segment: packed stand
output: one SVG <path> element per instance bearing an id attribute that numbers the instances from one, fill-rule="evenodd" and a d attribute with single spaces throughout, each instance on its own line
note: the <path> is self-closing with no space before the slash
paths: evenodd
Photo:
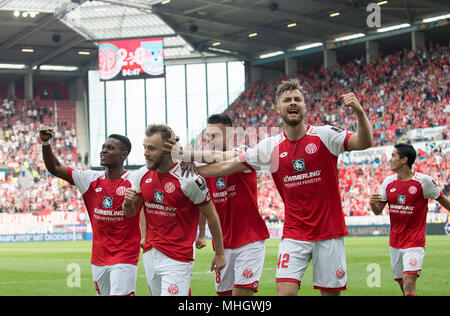
<path id="1" fill-rule="evenodd" d="M 5 99 L 0 107 L 0 121 L 2 122 L 0 134 L 0 169 L 7 169 L 9 164 L 10 168 L 6 174 L 5 179 L 0 178 L 0 213 L 18 213 L 31 212 L 40 214 L 55 211 L 79 211 L 84 209 L 79 192 L 66 182 L 49 175 L 42 160 L 41 146 L 38 140 L 38 133 L 44 122 L 54 122 L 53 108 L 42 105 L 35 101 L 27 103 L 16 99 L 12 100 Z M 76 132 L 69 122 L 58 122 L 52 142 L 58 158 L 62 163 L 75 167 L 81 167 L 81 158 L 76 149 Z M 11 166 L 10 162 L 16 162 L 18 166 Z"/>
<path id="2" fill-rule="evenodd" d="M 450 80 L 449 71 L 450 45 L 434 45 L 430 43 L 428 47 L 420 49 L 416 52 L 398 52 L 391 55 L 381 56 L 368 66 L 364 60 L 355 60 L 342 65 L 337 64 L 332 70 L 318 69 L 300 70 L 291 77 L 297 77 L 303 85 L 307 104 L 306 124 L 315 125 L 329 124 L 353 131 L 357 130 L 356 117 L 349 108 L 345 108 L 339 99 L 341 95 L 350 91 L 354 92 L 365 109 L 373 128 L 374 138 L 374 147 L 393 144 L 407 141 L 407 132 L 412 129 L 442 126 L 450 127 L 450 96 L 449 92 Z M 389 157 L 384 157 L 379 161 L 367 161 L 361 164 L 339 165 L 341 192 L 344 212 L 348 216 L 372 215 L 368 203 L 371 194 L 378 191 L 378 187 L 387 175 L 391 174 L 388 162 Z M 242 93 L 225 112 L 233 119 L 235 127 L 282 127 L 282 121 L 276 110 L 275 89 L 288 76 L 284 75 L 267 83 L 256 82 Z M 421 153 L 415 165 L 415 170 L 428 174 L 438 181 L 445 194 L 449 196 L 449 153 L 434 152 L 430 154 Z M 259 205 L 263 217 L 268 220 L 284 220 L 284 207 L 270 175 L 259 175 L 258 183 L 259 191 Z M 442 140 L 449 137 L 447 127 L 442 133 Z M 435 203 L 437 212 L 446 210 Z M 254 131 L 249 134 L 252 140 Z"/>
<path id="3" fill-rule="evenodd" d="M 357 59 L 341 65 L 337 64 L 330 70 L 322 69 L 302 69 L 291 76 L 299 79 L 304 88 L 307 110 L 306 123 L 314 125 L 328 124 L 356 131 L 357 123 L 355 115 L 340 102 L 340 96 L 348 92 L 354 92 L 365 109 L 374 130 L 374 146 L 390 145 L 406 139 L 406 133 L 411 129 L 441 126 L 450 126 L 450 122 L 447 118 L 450 112 L 450 96 L 449 92 L 450 80 L 449 71 L 450 45 L 434 45 L 430 43 L 429 47 L 406 53 L 402 51 L 386 56 L 381 56 L 368 66 L 364 60 Z M 242 93 L 225 112 L 234 120 L 234 125 L 240 127 L 281 126 L 283 122 L 276 111 L 275 88 L 288 76 L 284 75 L 267 83 L 256 82 Z M 442 134 L 443 139 L 449 138 L 446 130 Z"/>

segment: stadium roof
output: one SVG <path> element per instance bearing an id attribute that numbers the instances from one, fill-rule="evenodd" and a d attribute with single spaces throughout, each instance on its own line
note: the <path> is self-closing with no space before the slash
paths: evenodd
<path id="1" fill-rule="evenodd" d="M 41 65 L 77 66 L 78 70 L 72 75 L 78 75 L 97 64 L 97 41 L 105 40 L 164 36 L 165 56 L 168 62 L 190 59 L 202 59 L 220 56 L 249 60 L 259 59 L 262 54 L 277 52 L 289 52 L 304 44 L 329 41 L 337 37 L 360 33 L 367 34 L 376 30 L 367 26 L 367 5 L 376 0 L 186 0 L 106 0 L 98 1 L 76 0 L 0 0 L 0 64 L 16 64 L 15 72 L 22 76 L 27 67 L 41 67 L 38 75 L 46 75 Z M 381 27 L 406 23 L 413 25 L 426 18 L 450 13 L 450 3 L 445 0 L 394 0 L 380 1 L 381 7 Z M 63 68 L 61 74 L 70 75 L 70 71 Z"/>

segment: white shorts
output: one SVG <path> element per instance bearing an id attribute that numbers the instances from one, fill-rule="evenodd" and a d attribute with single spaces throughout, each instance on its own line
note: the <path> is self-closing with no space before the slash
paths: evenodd
<path id="1" fill-rule="evenodd" d="M 190 292 L 190 281 L 193 268 L 193 262 L 182 262 L 171 259 L 155 248 L 152 249 L 144 253 L 142 257 L 149 288 L 152 296 L 189 296 Z"/>
<path id="2" fill-rule="evenodd" d="M 227 262 L 226 266 L 221 271 L 215 275 L 215 284 L 217 295 L 226 295 L 231 294 L 233 287 L 238 288 L 250 288 L 257 292 L 259 283 L 263 268 L 265 255 L 265 240 L 261 241 L 252 242 L 235 249 L 225 249 L 224 252 Z"/>
<path id="3" fill-rule="evenodd" d="M 422 269 L 425 252 L 425 247 L 417 247 L 411 248 L 401 249 L 390 247 L 391 264 L 392 266 L 393 276 L 395 280 L 399 280 L 403 278 L 403 274 L 415 274 L 419 278 Z"/>
<path id="4" fill-rule="evenodd" d="M 92 265 L 92 270 L 94 285 L 98 296 L 128 296 L 135 295 L 137 272 L 137 266 L 130 264 L 117 264 L 113 265 L 101 266 L 96 265 Z"/>
<path id="5" fill-rule="evenodd" d="M 311 242 L 288 239 L 284 239 L 280 242 L 278 256 L 278 261 L 276 275 L 276 282 L 292 282 L 300 284 L 305 271 L 311 259 L 313 263 L 313 281 L 315 289 L 330 291 L 340 291 L 346 289 L 347 279 L 346 260 L 344 242 L 343 237 L 333 239 Z"/>

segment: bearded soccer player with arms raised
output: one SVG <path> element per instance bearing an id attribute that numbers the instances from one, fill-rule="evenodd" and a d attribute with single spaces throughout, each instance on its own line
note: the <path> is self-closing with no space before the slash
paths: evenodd
<path id="1" fill-rule="evenodd" d="M 368 149 L 372 144 L 371 127 L 362 107 L 353 93 L 343 94 L 342 99 L 344 105 L 351 107 L 357 116 L 358 126 L 358 133 L 353 133 L 331 126 L 313 126 L 302 124 L 306 113 L 306 107 L 302 87 L 296 78 L 280 83 L 276 91 L 277 109 L 283 121 L 285 129 L 281 134 L 264 139 L 239 158 L 206 166 L 198 169 L 206 168 L 209 175 L 222 176 L 240 172 L 249 168 L 257 170 L 266 170 L 272 173 L 273 178 L 285 206 L 285 221 L 282 239 L 279 249 L 276 277 L 277 285 L 277 295 L 297 295 L 303 275 L 309 262 L 313 260 L 313 276 L 314 288 L 321 290 L 321 295 L 339 295 L 347 287 L 347 277 L 345 251 L 343 237 L 348 234 L 344 218 L 339 190 L 337 167 L 338 155 L 345 151 Z"/>

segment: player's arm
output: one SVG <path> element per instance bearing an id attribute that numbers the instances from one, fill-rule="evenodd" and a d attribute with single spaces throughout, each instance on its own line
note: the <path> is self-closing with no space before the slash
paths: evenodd
<path id="1" fill-rule="evenodd" d="M 239 155 L 235 150 L 227 151 L 207 150 L 199 151 L 187 151 L 180 147 L 176 141 L 170 138 L 165 144 L 164 152 L 171 154 L 173 159 L 177 159 L 182 160 L 187 162 L 191 162 L 210 163 L 219 162 L 231 159 Z"/>
<path id="2" fill-rule="evenodd" d="M 373 194 L 370 199 L 370 204 L 371 208 L 375 215 L 380 215 L 382 212 L 384 208 L 387 203 L 387 201 L 381 201 L 382 197 L 380 194 Z"/>
<path id="3" fill-rule="evenodd" d="M 348 93 L 341 96 L 343 101 L 346 106 L 350 106 L 357 116 L 358 124 L 358 128 L 357 133 L 350 136 L 348 140 L 347 147 L 349 151 L 356 150 L 363 150 L 369 148 L 373 145 L 372 129 L 369 121 L 362 107 L 356 97 L 353 93 Z"/>
<path id="4" fill-rule="evenodd" d="M 141 206 L 142 202 L 142 195 L 138 193 L 139 192 L 135 189 L 131 188 L 127 188 L 124 198 L 124 201 L 122 205 L 122 209 L 123 211 L 125 216 L 129 218 L 132 217 L 137 213 Z"/>
<path id="5" fill-rule="evenodd" d="M 49 129 L 45 129 L 39 131 L 39 137 L 42 143 L 42 154 L 45 166 L 50 173 L 57 177 L 67 181 L 70 183 L 72 182 L 68 169 L 69 168 L 61 163 L 54 154 L 51 147 L 49 143 L 50 140 L 53 136 L 53 132 Z"/>
<path id="6" fill-rule="evenodd" d="M 436 199 L 436 201 L 437 201 L 445 208 L 449 211 L 450 211 L 450 199 L 448 198 L 444 195 L 442 195 L 442 196 Z"/>
<path id="7" fill-rule="evenodd" d="M 219 216 L 211 200 L 208 203 L 199 207 L 200 212 L 204 215 L 208 223 L 208 226 L 211 232 L 215 247 L 215 255 L 212 261 L 211 267 L 211 271 L 215 271 L 217 273 L 225 267 L 226 263 L 226 259 L 224 253 L 223 239 Z"/>
<path id="8" fill-rule="evenodd" d="M 199 229 L 199 233 L 198 237 L 195 242 L 196 248 L 199 249 L 204 248 L 206 245 L 206 233 L 205 235 L 206 227 L 206 217 L 202 214 L 204 213 L 200 213 L 199 218 L 199 225 L 198 223 Z"/>
<path id="9" fill-rule="evenodd" d="M 233 158 L 233 159 L 220 162 L 211 164 L 204 166 L 198 168 L 198 173 L 204 177 L 212 177 L 225 176 L 244 171 L 249 168 L 237 158 Z"/>
<path id="10" fill-rule="evenodd" d="M 139 223 L 141 232 L 141 247 L 143 248 L 144 246 L 146 234 L 146 220 L 144 210 L 144 209 L 142 206 L 140 213 L 140 219 Z"/>

